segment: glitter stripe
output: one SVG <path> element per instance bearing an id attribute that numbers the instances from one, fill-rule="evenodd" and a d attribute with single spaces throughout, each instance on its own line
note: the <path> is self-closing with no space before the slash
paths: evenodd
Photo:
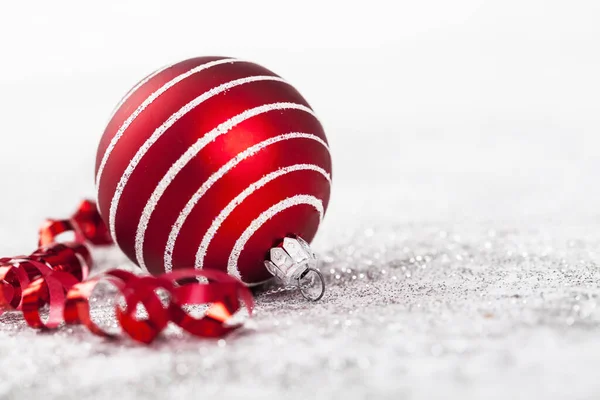
<path id="1" fill-rule="evenodd" d="M 206 69 L 222 64 L 238 62 L 243 62 L 242 60 L 232 59 L 223 59 L 206 63 L 198 66 L 176 77 L 151 94 L 123 123 L 111 141 L 104 154 L 97 173 L 96 182 L 99 188 L 100 181 L 107 162 L 117 143 L 123 135 L 125 131 L 138 116 L 161 95 L 173 86 L 192 75 Z"/>
<path id="2" fill-rule="evenodd" d="M 257 81 L 277 81 L 286 83 L 282 78 L 273 76 L 252 76 L 238 79 L 225 83 L 213 88 L 197 97 L 168 118 L 167 121 L 158 128 L 153 133 L 138 150 L 134 156 L 130 161 L 122 176 L 119 181 L 111 202 L 109 221 L 110 229 L 112 237 L 116 240 L 116 215 L 120 199 L 125 188 L 131 176 L 143 157 L 165 132 L 181 118 L 203 102 L 216 95 L 238 86 Z"/>
<path id="3" fill-rule="evenodd" d="M 141 87 L 154 77 L 175 64 L 169 64 L 155 71 L 149 75 L 141 81 L 130 90 L 127 93 L 119 102 L 113 110 L 108 120 L 110 122 L 114 116 L 123 104 Z"/>
<path id="4" fill-rule="evenodd" d="M 249 225 L 236 242 L 230 255 L 228 262 L 228 273 L 233 276 L 241 279 L 240 273 L 237 267 L 239 258 L 245 246 L 250 239 L 262 226 L 265 223 L 276 215 L 285 210 L 298 205 L 311 205 L 318 211 L 320 221 L 322 221 L 324 212 L 324 208 L 321 200 L 313 196 L 303 194 L 293 196 L 285 199 L 274 205 L 264 212 Z"/>
<path id="5" fill-rule="evenodd" d="M 164 255 L 164 260 L 165 270 L 169 273 L 172 269 L 172 257 L 176 241 L 184 224 L 198 202 L 211 187 L 226 174 L 241 162 L 246 159 L 253 156 L 262 149 L 275 143 L 292 139 L 308 139 L 316 141 L 329 151 L 327 143 L 317 136 L 312 134 L 297 132 L 293 132 L 276 136 L 259 143 L 241 152 L 217 171 L 209 177 L 192 197 L 181 212 L 177 220 L 173 226 L 168 239 Z"/>
<path id="6" fill-rule="evenodd" d="M 141 81 L 129 91 L 127 93 L 119 102 L 113 110 L 108 120 L 107 125 L 113 119 L 115 115 L 124 103 L 141 87 L 154 77 L 162 72 L 167 69 L 175 65 L 176 64 L 168 64 L 149 75 Z M 109 157 L 118 139 L 113 142 L 112 144 L 112 140 L 104 154 L 96 176 L 96 183 L 98 184 L 96 194 L 96 204 L 99 204 L 99 185 L 100 179 Z M 98 211 L 101 215 L 102 211 L 99 207 Z"/>
<path id="7" fill-rule="evenodd" d="M 330 175 L 322 168 L 312 164 L 297 164 L 291 166 L 279 169 L 264 176 L 260 179 L 249 186 L 230 202 L 221 212 L 213 222 L 211 226 L 206 232 L 198 249 L 195 262 L 195 268 L 199 269 L 203 268 L 204 259 L 206 255 L 210 243 L 218 231 L 220 227 L 230 214 L 248 197 L 263 186 L 277 178 L 295 171 L 314 171 L 319 173 L 325 177 L 331 183 Z"/>
<path id="8" fill-rule="evenodd" d="M 187 164 L 191 160 L 207 145 L 221 135 L 225 134 L 237 125 L 251 118 L 271 111 L 278 110 L 294 109 L 303 111 L 312 115 L 317 118 L 313 111 L 309 108 L 300 104 L 283 102 L 281 103 L 273 103 L 267 104 L 246 110 L 219 125 L 214 129 L 203 136 L 182 155 L 170 168 L 161 180 L 148 200 L 140 219 L 136 233 L 135 244 L 136 257 L 138 264 L 144 268 L 145 264 L 143 258 L 143 247 L 145 234 L 152 214 L 158 202 L 170 184 L 177 175 Z"/>

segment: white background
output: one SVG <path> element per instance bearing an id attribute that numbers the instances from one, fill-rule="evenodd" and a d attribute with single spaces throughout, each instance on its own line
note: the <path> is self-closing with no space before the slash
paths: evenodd
<path id="1" fill-rule="evenodd" d="M 543 398 L 598 398 L 597 362 L 599 358 L 600 202 L 600 2 L 537 0 L 305 1 L 164 1 L 0 0 L 0 256 L 29 251 L 35 246 L 37 226 L 43 218 L 68 216 L 82 197 L 94 197 L 93 175 L 96 147 L 110 113 L 123 94 L 146 74 L 165 64 L 200 55 L 234 56 L 259 62 L 292 82 L 310 102 L 324 123 L 333 150 L 334 166 L 333 200 L 316 246 L 330 260 L 333 276 L 347 267 L 368 275 L 384 269 L 399 279 L 347 280 L 332 286 L 323 302 L 313 306 L 289 297 L 259 297 L 258 328 L 220 348 L 210 341 L 166 340 L 152 348 L 102 341 L 81 330 L 39 336 L 15 317 L 4 316 L 0 325 L 1 395 L 56 398 L 188 398 L 221 392 L 244 399 L 289 396 L 306 399 L 318 391 L 346 398 L 410 397 L 439 398 Z M 413 263 L 409 254 L 435 257 L 425 270 Z M 348 245 L 336 247 L 339 231 L 352 238 Z"/>
<path id="2" fill-rule="evenodd" d="M 600 3 L 593 1 L 508 0 L 504 1 L 297 1 L 116 1 L 90 2 L 60 0 L 54 1 L 3 1 L 0 5 L 0 113 L 1 184 L 5 193 L 0 218 L 3 224 L 36 223 L 41 217 L 67 213 L 81 196 L 93 196 L 93 168 L 96 146 L 110 112 L 122 95 L 139 79 L 164 64 L 199 55 L 226 55 L 251 59 L 270 68 L 296 85 L 323 119 L 334 151 L 334 200 L 330 214 L 347 206 L 359 208 L 369 192 L 385 210 L 394 210 L 403 217 L 435 219 L 458 214 L 480 218 L 536 214 L 584 207 L 570 203 L 570 197 L 582 197 L 581 183 L 587 183 L 585 204 L 592 208 L 600 198 L 594 184 L 598 173 L 598 132 L 600 128 Z M 543 204 L 528 195 L 532 189 L 545 197 Z M 25 202 L 36 206 L 28 212 L 17 208 Z M 360 187 L 355 196 L 345 191 L 349 186 Z M 42 196 L 31 203 L 25 198 Z"/>

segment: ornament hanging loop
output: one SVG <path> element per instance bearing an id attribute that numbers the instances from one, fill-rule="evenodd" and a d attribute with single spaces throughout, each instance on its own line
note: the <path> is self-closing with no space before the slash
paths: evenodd
<path id="1" fill-rule="evenodd" d="M 308 300 L 316 302 L 320 300 L 324 296 L 325 290 L 325 283 L 324 278 L 320 271 L 312 268 L 308 268 L 304 274 L 298 280 L 298 287 L 303 297 Z"/>
<path id="2" fill-rule="evenodd" d="M 310 301 L 317 301 L 322 298 L 325 292 L 325 281 L 322 275 L 317 268 L 318 261 L 316 256 L 306 241 L 298 236 L 285 237 L 279 245 L 271 248 L 264 263 L 268 271 L 276 277 L 285 285 L 293 286 L 298 288 L 304 298 Z"/>

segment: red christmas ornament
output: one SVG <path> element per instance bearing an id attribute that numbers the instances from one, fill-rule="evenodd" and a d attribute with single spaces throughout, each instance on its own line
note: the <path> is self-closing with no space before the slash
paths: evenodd
<path id="1" fill-rule="evenodd" d="M 319 121 L 306 101 L 291 85 L 270 71 L 256 64 L 241 60 L 217 57 L 201 57 L 187 60 L 158 70 L 141 81 L 129 92 L 117 107 L 100 142 L 96 165 L 99 210 L 113 238 L 130 259 L 154 274 L 190 267 L 226 271 L 248 283 L 261 282 L 271 277 L 263 262 L 269 250 L 288 234 L 298 235 L 311 242 L 330 201 L 331 161 L 326 137 Z"/>

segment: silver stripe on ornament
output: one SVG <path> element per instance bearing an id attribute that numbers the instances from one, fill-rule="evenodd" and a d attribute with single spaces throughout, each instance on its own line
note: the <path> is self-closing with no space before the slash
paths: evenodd
<path id="1" fill-rule="evenodd" d="M 155 71 L 142 80 L 131 89 L 125 95 L 114 108 L 108 120 L 110 122 L 121 107 L 136 91 L 147 83 L 153 78 L 162 72 L 176 64 L 169 64 Z"/>
<path id="2" fill-rule="evenodd" d="M 239 258 L 247 243 L 256 232 L 268 221 L 276 215 L 290 208 L 300 205 L 309 205 L 316 209 L 319 214 L 320 221 L 322 221 L 324 210 L 323 202 L 315 196 L 303 194 L 299 194 L 285 199 L 277 203 L 262 213 L 253 221 L 249 225 L 236 242 L 233 248 L 228 261 L 228 273 L 233 276 L 241 279 L 240 272 L 237 267 Z"/>
<path id="3" fill-rule="evenodd" d="M 271 76 L 253 76 L 251 77 L 237 79 L 220 85 L 209 90 L 200 95 L 173 114 L 160 126 L 153 133 L 138 150 L 128 165 L 120 179 L 112 199 L 111 204 L 109 218 L 109 223 L 112 237 L 116 240 L 116 216 L 120 199 L 129 180 L 135 169 L 141 161 L 144 156 L 166 131 L 176 123 L 180 119 L 195 108 L 212 97 L 238 86 L 253 82 L 262 81 L 278 81 L 288 84 L 282 78 Z"/>
<path id="4" fill-rule="evenodd" d="M 209 245 L 223 223 L 232 212 L 247 198 L 256 191 L 264 186 L 268 183 L 280 177 L 296 171 L 314 171 L 325 177 L 330 184 L 331 182 L 330 175 L 322 168 L 316 165 L 310 164 L 296 164 L 291 166 L 285 167 L 272 172 L 266 175 L 246 188 L 227 205 L 215 219 L 210 227 L 205 234 L 198 249 L 196 256 L 195 265 L 195 269 L 203 269 L 204 259 L 208 250 Z"/>
<path id="5" fill-rule="evenodd" d="M 148 200 L 139 221 L 136 233 L 135 244 L 136 258 L 140 267 L 145 268 L 143 253 L 144 240 L 146 231 L 155 208 L 164 193 L 181 170 L 207 145 L 212 142 L 218 137 L 227 133 L 237 125 L 253 117 L 275 110 L 284 110 L 293 109 L 303 111 L 310 114 L 318 120 L 313 111 L 308 107 L 301 104 L 285 102 L 271 103 L 249 109 L 222 123 L 212 130 L 200 138 L 173 164 L 161 180 Z"/>
<path id="6" fill-rule="evenodd" d="M 276 136 L 265 140 L 241 152 L 223 166 L 206 180 L 188 202 L 179 215 L 170 232 L 165 249 L 164 258 L 165 271 L 168 272 L 172 271 L 172 258 L 177 239 L 182 228 L 195 207 L 200 200 L 210 188 L 224 176 L 241 162 L 253 156 L 263 149 L 273 144 L 284 141 L 296 139 L 306 139 L 313 140 L 319 143 L 329 152 L 329 148 L 326 142 L 319 137 L 313 134 L 298 132 L 293 132 Z"/>
<path id="7" fill-rule="evenodd" d="M 180 82 L 192 75 L 212 67 L 224 64 L 245 61 L 234 59 L 222 59 L 202 64 L 172 79 L 150 95 L 123 123 L 109 144 L 104 154 L 99 167 L 96 178 L 96 183 L 99 186 L 102 175 L 109 158 L 116 145 L 130 125 L 141 113 L 165 92 Z"/>

